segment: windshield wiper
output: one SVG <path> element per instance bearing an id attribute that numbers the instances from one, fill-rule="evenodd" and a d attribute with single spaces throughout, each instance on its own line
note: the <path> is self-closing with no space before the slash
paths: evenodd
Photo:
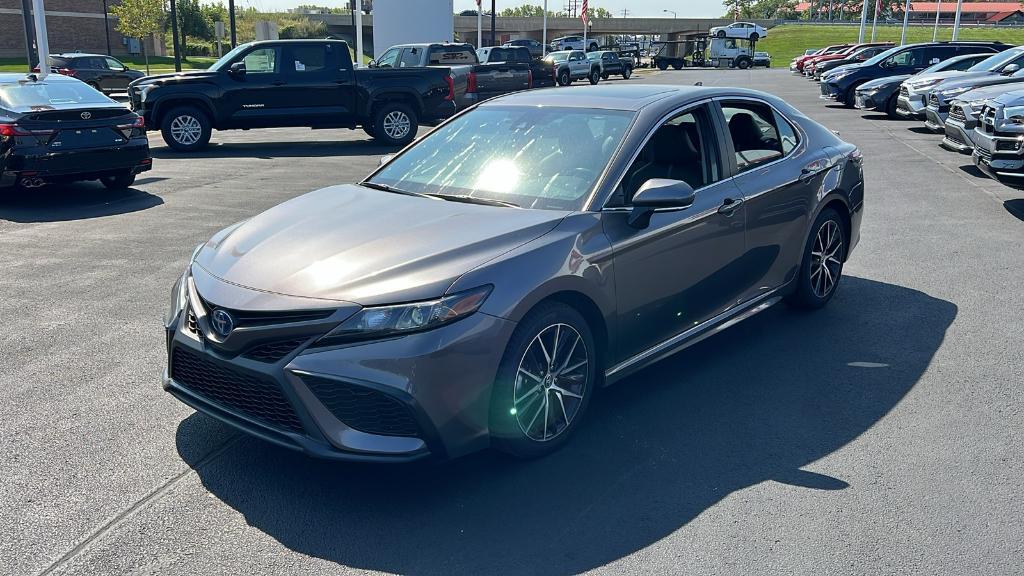
<path id="1" fill-rule="evenodd" d="M 432 193 L 424 195 L 436 198 L 448 201 L 476 204 L 517 208 L 521 208 L 519 205 L 511 202 L 493 199 L 459 195 L 452 195 Z"/>
<path id="2" fill-rule="evenodd" d="M 382 191 L 399 194 L 419 197 L 430 198 L 430 195 L 409 191 L 399 189 L 386 184 L 377 183 L 375 182 L 364 181 L 359 183 L 360 186 Z"/>

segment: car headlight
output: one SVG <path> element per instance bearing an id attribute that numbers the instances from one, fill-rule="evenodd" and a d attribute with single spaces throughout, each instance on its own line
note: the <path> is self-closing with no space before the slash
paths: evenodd
<path id="1" fill-rule="evenodd" d="M 396 305 L 364 308 L 323 337 L 320 343 L 327 344 L 335 344 L 388 337 L 432 329 L 459 320 L 476 312 L 491 292 L 492 286 L 486 285 L 474 289 L 443 297 L 435 300 Z"/>
<path id="2" fill-rule="evenodd" d="M 1024 106 L 1012 106 L 1003 108 L 1003 118 L 1009 120 L 1010 120 L 1016 124 L 1024 124 Z"/>
<path id="3" fill-rule="evenodd" d="M 953 88 L 945 90 L 939 91 L 937 94 L 945 100 L 947 100 L 953 96 L 964 93 L 973 87 L 967 86 L 963 86 L 961 87 Z"/>
<path id="4" fill-rule="evenodd" d="M 851 74 L 851 71 L 840 71 L 829 75 L 829 81 L 838 81 L 842 79 Z"/>
<path id="5" fill-rule="evenodd" d="M 172 327 L 177 321 L 178 317 L 184 308 L 186 303 L 187 295 L 188 268 L 173 285 L 170 296 L 169 305 L 164 317 L 164 323 L 166 328 Z"/>

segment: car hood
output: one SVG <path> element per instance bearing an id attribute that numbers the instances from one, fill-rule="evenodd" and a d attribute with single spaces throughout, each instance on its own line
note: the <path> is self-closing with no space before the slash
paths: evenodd
<path id="1" fill-rule="evenodd" d="M 158 85 L 171 84 L 179 84 L 201 82 L 205 82 L 214 79 L 219 72 L 204 70 L 197 71 L 181 72 L 146 76 L 130 82 L 130 86 L 142 86 L 154 84 Z"/>
<path id="2" fill-rule="evenodd" d="M 858 90 L 868 90 L 882 87 L 894 84 L 900 84 L 912 76 L 909 75 L 899 75 L 895 76 L 890 76 L 868 81 L 862 84 L 858 88 Z"/>
<path id="3" fill-rule="evenodd" d="M 290 200 L 214 236 L 198 253 L 193 263 L 220 280 L 251 289 L 290 296 L 353 302 L 363 305 L 371 305 L 422 300 L 441 296 L 461 275 L 552 230 L 569 212 L 498 207 L 431 199 L 378 191 L 353 184 L 325 188 Z"/>
<path id="4" fill-rule="evenodd" d="M 988 72 L 972 72 L 949 70 L 925 74 L 918 74 L 910 77 L 909 83 L 914 85 L 929 82 L 940 82 L 952 78 L 960 78 L 982 76 L 989 74 Z"/>
<path id="5" fill-rule="evenodd" d="M 1014 106 L 1024 104 L 1024 90 L 1017 90 L 1013 91 L 1005 92 L 994 97 L 994 101 L 1005 106 Z"/>
<path id="6" fill-rule="evenodd" d="M 974 88 L 995 85 L 1016 83 L 1024 81 L 1024 77 L 1006 76 L 998 74 L 989 74 L 981 76 L 974 76 L 967 78 L 955 77 L 941 82 L 932 89 L 933 92 L 942 92 L 957 88 L 965 87 Z"/>
<path id="7" fill-rule="evenodd" d="M 973 89 L 956 96 L 953 100 L 965 102 L 975 102 L 993 99 L 998 99 L 1005 95 L 1009 96 L 1015 94 L 1019 95 L 1024 93 L 1020 92 L 1007 91 L 1011 88 L 1004 85 L 992 85 Z"/>

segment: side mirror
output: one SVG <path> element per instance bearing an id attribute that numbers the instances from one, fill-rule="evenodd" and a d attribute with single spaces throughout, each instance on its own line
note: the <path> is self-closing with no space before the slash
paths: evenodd
<path id="1" fill-rule="evenodd" d="M 1020 70 L 1020 66 L 1017 64 L 1008 64 L 1007 66 L 1003 67 L 1000 73 L 1008 76 L 1013 74 Z"/>
<path id="2" fill-rule="evenodd" d="M 663 208 L 685 209 L 694 203 L 696 194 L 693 188 L 688 183 L 678 180 L 654 178 L 646 181 L 633 196 L 632 203 L 633 208 L 627 223 L 634 228 L 645 228 L 649 225 L 651 217 L 656 209 Z"/>
<path id="3" fill-rule="evenodd" d="M 230 74 L 241 77 L 245 75 L 246 71 L 246 67 L 244 62 L 234 62 L 229 68 Z"/>

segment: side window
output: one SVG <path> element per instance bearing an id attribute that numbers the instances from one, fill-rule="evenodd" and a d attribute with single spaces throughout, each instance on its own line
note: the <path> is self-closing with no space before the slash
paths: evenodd
<path id="1" fill-rule="evenodd" d="M 251 51 L 243 57 L 247 74 L 272 74 L 278 72 L 278 52 L 276 48 L 262 48 Z"/>
<path id="2" fill-rule="evenodd" d="M 326 46 L 322 45 L 295 45 L 289 47 L 289 54 L 285 68 L 290 72 L 294 72 L 298 76 L 302 77 L 307 76 L 311 76 L 327 73 L 330 60 L 330 55 Z"/>
<path id="3" fill-rule="evenodd" d="M 701 106 L 695 109 L 678 114 L 659 127 L 645 144 L 626 172 L 609 202 L 609 207 L 628 206 L 635 194 L 647 180 L 661 178 L 685 181 L 696 190 L 721 179 L 717 150 L 706 107 Z"/>
<path id="4" fill-rule="evenodd" d="M 416 67 L 420 65 L 420 48 L 405 48 L 402 52 L 398 67 Z"/>
<path id="5" fill-rule="evenodd" d="M 973 66 L 979 62 L 983 59 L 989 55 L 986 54 L 984 55 L 979 55 L 978 57 L 966 58 L 952 65 L 949 69 L 950 70 L 964 71 Z"/>
<path id="6" fill-rule="evenodd" d="M 87 59 L 86 67 L 91 69 L 104 70 L 108 69 L 106 62 L 104 58 L 96 57 L 92 57 Z"/>
<path id="7" fill-rule="evenodd" d="M 377 66 L 381 68 L 391 68 L 396 66 L 400 50 L 397 48 L 391 48 L 384 53 L 377 61 Z"/>
<path id="8" fill-rule="evenodd" d="M 728 133 L 734 150 L 737 169 L 742 172 L 781 158 L 786 152 L 777 126 L 774 111 L 769 105 L 748 101 L 722 102 L 722 111 L 728 124 Z"/>
<path id="9" fill-rule="evenodd" d="M 105 61 L 108 68 L 112 70 L 121 70 L 125 67 L 121 62 L 113 58 L 104 58 Z"/>
<path id="10" fill-rule="evenodd" d="M 953 56 L 955 52 L 955 48 L 946 46 L 928 48 L 925 52 L 925 58 L 923 64 L 929 66 Z"/>
<path id="11" fill-rule="evenodd" d="M 785 118 L 780 115 L 777 111 L 773 110 L 775 123 L 781 145 L 783 156 L 787 155 L 796 147 L 799 142 L 799 138 L 795 129 Z"/>

